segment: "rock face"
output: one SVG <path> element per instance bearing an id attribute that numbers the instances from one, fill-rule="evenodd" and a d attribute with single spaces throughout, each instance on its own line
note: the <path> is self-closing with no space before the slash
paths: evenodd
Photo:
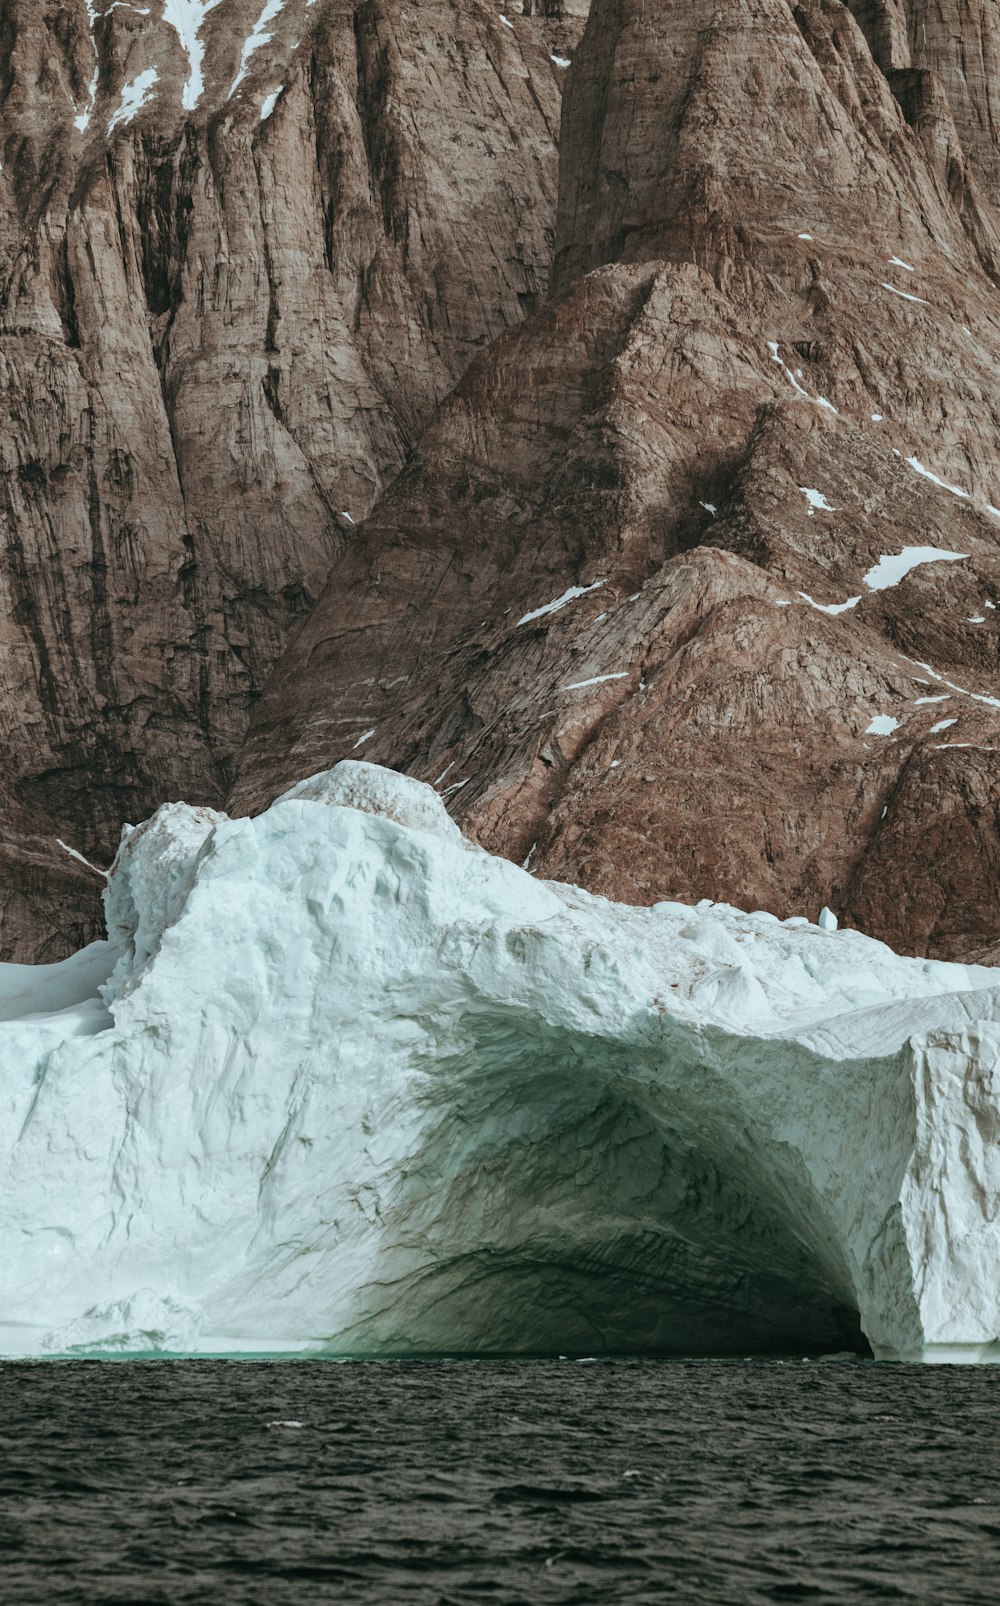
<path id="1" fill-rule="evenodd" d="M 3 1353 L 307 1349 L 326 1353 L 737 1352 L 869 1345 L 884 1359 L 994 1359 L 1000 1322 L 1000 1176 L 997 1169 L 1000 971 L 900 958 L 866 937 L 715 905 L 626 908 L 532 876 L 465 843 L 432 788 L 362 763 L 347 763 L 296 788 L 254 821 L 171 804 L 123 840 L 107 893 L 109 939 L 54 967 L 0 967 L 0 1283 Z"/>
<path id="2" fill-rule="evenodd" d="M 583 35 L 592 0 L 521 0 L 520 7 L 514 5 L 513 12 L 520 10 L 523 16 L 531 18 L 546 40 L 556 65 L 567 69 Z"/>
<path id="3" fill-rule="evenodd" d="M 92 0 L 0 0 L 0 732 L 2 736 L 0 950 L 27 958 L 63 953 L 93 931 L 99 878 L 61 851 L 57 839 L 106 864 L 122 817 L 140 818 L 165 797 L 223 800 L 252 705 L 277 654 L 321 590 L 352 523 L 364 516 L 471 359 L 544 296 L 552 253 L 560 90 L 566 74 L 551 61 L 548 28 L 573 29 L 573 18 L 514 15 L 511 27 L 478 0 L 154 0 L 142 7 Z"/>
<path id="4" fill-rule="evenodd" d="M 996 679 L 1000 614 L 1000 409 L 997 404 L 999 233 L 993 13 L 989 7 L 773 0 L 596 0 L 565 91 L 553 299 L 479 358 L 436 416 L 404 470 L 350 541 L 331 584 L 274 674 L 252 728 L 229 807 L 258 810 L 292 778 L 357 752 L 437 785 L 462 828 L 491 849 L 607 895 L 644 903 L 706 896 L 812 918 L 821 905 L 906 952 L 954 958 L 996 954 L 1000 877 L 1000 688 Z"/>

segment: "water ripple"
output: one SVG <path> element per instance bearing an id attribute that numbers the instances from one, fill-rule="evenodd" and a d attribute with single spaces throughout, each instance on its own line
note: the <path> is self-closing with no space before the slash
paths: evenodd
<path id="1" fill-rule="evenodd" d="M 0 1439 L 0 1557 L 3 1599 L 20 1606 L 84 1603 L 417 1603 L 435 1606 L 698 1602 L 996 1601 L 1000 1566 L 1000 1501 L 994 1460 L 1000 1417 L 996 1370 L 707 1362 L 302 1364 L 189 1362 L 3 1364 Z"/>

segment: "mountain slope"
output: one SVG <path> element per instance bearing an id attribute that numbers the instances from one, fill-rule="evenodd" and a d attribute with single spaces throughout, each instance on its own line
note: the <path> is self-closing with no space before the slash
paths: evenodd
<path id="1" fill-rule="evenodd" d="M 479 359 L 440 410 L 408 466 L 351 539 L 332 584 L 275 672 L 250 734 L 231 802 L 252 812 L 294 779 L 354 753 L 436 783 L 466 832 L 537 870 L 634 902 L 707 897 L 811 917 L 822 903 L 905 951 L 963 958 L 995 952 L 1000 874 L 997 649 L 1000 610 L 998 222 L 990 82 L 956 71 L 953 29 L 940 6 L 848 7 L 840 0 L 735 0 L 698 6 L 597 0 L 570 75 L 564 107 L 554 299 Z"/>

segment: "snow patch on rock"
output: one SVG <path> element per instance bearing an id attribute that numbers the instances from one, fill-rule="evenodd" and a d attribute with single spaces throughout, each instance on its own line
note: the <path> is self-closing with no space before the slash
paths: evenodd
<path id="1" fill-rule="evenodd" d="M 814 488 L 798 487 L 807 500 L 810 516 L 817 511 L 834 512 L 838 510 L 831 505 L 823 493 Z"/>
<path id="2" fill-rule="evenodd" d="M 191 112 L 197 107 L 204 89 L 203 66 L 205 48 L 201 38 L 205 18 L 222 0 L 165 0 L 163 18 L 174 30 L 188 59 L 189 72 L 182 94 L 182 107 Z"/>
<path id="3" fill-rule="evenodd" d="M 852 597 L 840 603 L 826 604 L 819 603 L 811 595 L 799 591 L 798 596 L 815 610 L 831 616 L 835 616 L 855 608 L 862 600 L 860 594 Z"/>
<path id="4" fill-rule="evenodd" d="M 932 563 L 966 561 L 969 555 L 946 549 L 927 546 L 904 547 L 899 554 L 883 554 L 863 578 L 865 585 L 872 590 L 883 590 L 896 586 L 915 568 Z"/>
<path id="5" fill-rule="evenodd" d="M 86 0 L 86 8 L 94 58 L 93 72 L 89 83 L 86 107 L 73 118 L 74 125 L 80 133 L 85 133 L 89 126 L 95 103 L 99 76 L 99 67 L 97 47 L 94 37 L 94 27 L 96 16 L 93 0 Z"/>
<path id="6" fill-rule="evenodd" d="M 560 611 L 571 602 L 605 586 L 607 580 L 601 579 L 588 586 L 574 586 L 569 588 L 556 599 L 522 616 L 517 622 L 516 628 Z"/>
<path id="7" fill-rule="evenodd" d="M 914 294 L 900 290 L 899 288 L 883 281 L 882 288 L 895 295 L 910 302 L 928 305 L 926 298 L 920 297 Z"/>
<path id="8" fill-rule="evenodd" d="M 240 65 L 229 92 L 230 99 L 248 74 L 250 58 L 273 37 L 268 25 L 275 20 L 283 9 L 285 0 L 265 0 L 253 30 L 246 40 L 242 48 Z"/>
<path id="9" fill-rule="evenodd" d="M 156 68 L 147 68 L 123 86 L 120 104 L 109 121 L 109 133 L 122 124 L 132 120 L 143 107 L 148 104 L 153 89 L 158 80 L 158 73 Z"/>

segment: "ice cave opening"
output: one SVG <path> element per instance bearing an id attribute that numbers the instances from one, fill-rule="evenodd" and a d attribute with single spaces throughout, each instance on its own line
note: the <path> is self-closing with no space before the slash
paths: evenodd
<path id="1" fill-rule="evenodd" d="M 529 1055 L 508 1022 L 494 1024 L 450 1081 L 450 1107 L 407 1168 L 405 1184 L 390 1205 L 380 1204 L 380 1252 L 355 1325 L 332 1341 L 338 1353 L 593 1354 L 727 1355 L 850 1352 L 870 1355 L 847 1270 L 828 1230 L 803 1207 L 801 1177 L 786 1178 L 737 1131 L 705 1134 L 704 1112 L 687 1122 L 662 1118 L 658 1075 L 600 1040 L 538 1043 Z M 731 1140 L 728 1166 L 703 1142 Z"/>

